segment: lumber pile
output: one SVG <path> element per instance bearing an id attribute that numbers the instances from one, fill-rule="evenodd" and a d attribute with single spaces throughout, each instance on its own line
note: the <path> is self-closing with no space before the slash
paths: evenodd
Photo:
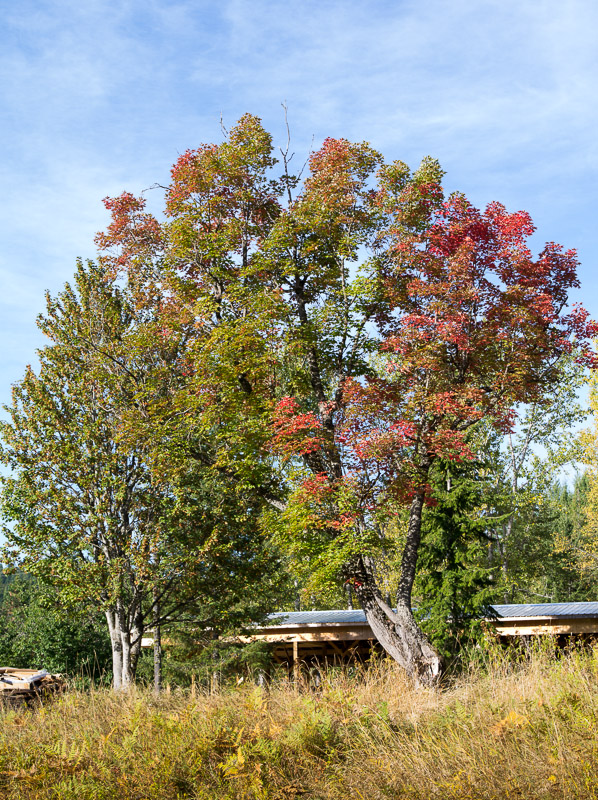
<path id="1" fill-rule="evenodd" d="M 29 704 L 37 700 L 42 700 L 63 691 L 65 687 L 65 682 L 61 676 L 56 674 L 51 674 L 46 670 L 37 670 L 6 667 L 0 667 L 0 703 L 6 705 Z"/>

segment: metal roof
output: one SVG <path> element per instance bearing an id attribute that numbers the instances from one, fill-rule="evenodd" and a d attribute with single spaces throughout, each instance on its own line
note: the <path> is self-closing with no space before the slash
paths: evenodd
<path id="1" fill-rule="evenodd" d="M 292 612 L 277 612 L 269 615 L 268 619 L 275 621 L 279 625 L 340 624 L 362 623 L 366 625 L 366 618 L 364 612 L 360 609 L 347 610 L 308 611 Z"/>
<path id="2" fill-rule="evenodd" d="M 502 618 L 553 617 L 598 617 L 598 602 L 574 602 L 571 603 L 513 604 L 499 604 L 491 606 L 497 616 Z M 346 610 L 309 611 L 291 612 L 277 612 L 269 615 L 268 619 L 273 623 L 272 627 L 302 625 L 360 624 L 366 624 L 366 618 L 364 612 L 360 609 Z"/>
<path id="3" fill-rule="evenodd" d="M 492 607 L 499 617 L 598 617 L 598 602 L 572 602 L 568 603 L 515 604 L 499 605 L 493 605 Z"/>

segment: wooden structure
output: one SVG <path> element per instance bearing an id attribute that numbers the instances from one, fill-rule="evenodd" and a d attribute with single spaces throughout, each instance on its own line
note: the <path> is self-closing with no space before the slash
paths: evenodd
<path id="1" fill-rule="evenodd" d="M 65 683 L 60 675 L 53 675 L 44 670 L 23 669 L 7 667 L 0 667 L 0 703 L 11 706 L 20 705 L 28 705 L 36 701 L 41 700 L 64 690 Z"/>
<path id="2" fill-rule="evenodd" d="M 292 612 L 279 612 L 270 615 L 268 625 L 258 628 L 250 636 L 242 637 L 241 641 L 264 641 L 273 645 L 273 658 L 276 663 L 283 665 L 296 674 L 300 664 L 313 665 L 350 662 L 356 660 L 367 660 L 373 649 L 382 653 L 362 610 L 331 610 L 326 611 Z M 526 604 L 495 605 L 491 607 L 487 622 L 502 639 L 511 640 L 515 637 L 523 637 L 541 635 L 598 635 L 598 602 L 572 603 Z"/>
<path id="3" fill-rule="evenodd" d="M 520 637 L 552 634 L 573 636 L 588 635 L 598 635 L 598 602 L 574 602 L 566 603 L 522 604 L 498 605 L 491 606 L 497 617 L 488 620 L 501 637 Z"/>
<path id="4" fill-rule="evenodd" d="M 308 664 L 325 664 L 344 663 L 367 660 L 373 649 L 382 652 L 381 647 L 374 636 L 362 610 L 332 610 L 328 611 L 294 612 L 280 612 L 270 615 L 269 620 L 270 624 L 258 629 L 250 637 L 244 637 L 245 641 L 264 641 L 273 645 L 272 654 L 275 663 L 286 665 L 289 669 L 301 663 Z"/>

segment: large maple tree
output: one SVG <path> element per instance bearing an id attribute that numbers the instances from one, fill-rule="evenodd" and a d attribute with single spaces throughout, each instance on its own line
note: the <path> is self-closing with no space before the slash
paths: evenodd
<path id="1" fill-rule="evenodd" d="M 189 439 L 206 444 L 194 451 L 203 466 L 249 486 L 274 509 L 263 517 L 285 539 L 291 552 L 317 572 L 351 583 L 375 634 L 387 651 L 421 684 L 433 683 L 442 670 L 441 659 L 414 621 L 410 603 L 420 542 L 422 512 L 429 493 L 428 476 L 435 459 L 462 460 L 472 457 L 465 435 L 482 417 L 504 431 L 514 424 L 517 404 L 542 401 L 559 379 L 559 361 L 574 349 L 580 363 L 595 366 L 588 340 L 595 331 L 583 308 L 567 306 L 568 291 L 577 285 L 575 253 L 551 243 L 534 259 L 527 242 L 534 229 L 527 212 L 508 213 L 498 202 L 478 211 L 460 193 L 445 197 L 439 163 L 427 158 L 413 174 L 403 162 L 387 163 L 369 144 L 329 138 L 308 160 L 309 174 L 302 181 L 289 173 L 289 152 L 283 152 L 281 175 L 275 177 L 272 141 L 257 118 L 246 114 L 219 145 L 205 145 L 182 155 L 173 167 L 163 221 L 146 212 L 144 200 L 128 194 L 105 201 L 113 220 L 98 240 L 106 267 L 127 273 L 141 304 L 160 307 L 163 337 L 185 335 L 187 382 L 166 400 L 153 404 L 164 452 L 184 449 Z M 399 503 L 410 508 L 394 609 L 384 600 L 376 579 L 374 557 L 384 542 L 384 527 Z"/>

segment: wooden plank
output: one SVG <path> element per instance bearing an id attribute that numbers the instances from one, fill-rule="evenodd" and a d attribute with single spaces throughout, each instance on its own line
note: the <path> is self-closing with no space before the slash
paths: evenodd
<path id="1" fill-rule="evenodd" d="M 4 667 L 0 669 L 0 675 L 17 675 L 21 676 L 26 677 L 37 674 L 39 670 L 33 669 Z"/>
<path id="2" fill-rule="evenodd" d="M 260 633 L 249 636 L 238 637 L 238 641 L 248 643 L 256 640 L 268 642 L 317 642 L 367 640 L 372 639 L 373 635 L 369 626 L 359 626 L 357 627 L 332 629 L 326 628 L 314 630 L 305 629 L 272 631 L 267 633 Z"/>
<path id="3" fill-rule="evenodd" d="M 502 621 L 495 623 L 494 629 L 497 634 L 503 636 L 521 636 L 553 634 L 551 635 L 569 634 L 598 633 L 598 619 L 570 619 L 565 622 L 560 622 L 556 620 L 547 620 L 543 622 L 517 623 L 509 624 Z"/>

